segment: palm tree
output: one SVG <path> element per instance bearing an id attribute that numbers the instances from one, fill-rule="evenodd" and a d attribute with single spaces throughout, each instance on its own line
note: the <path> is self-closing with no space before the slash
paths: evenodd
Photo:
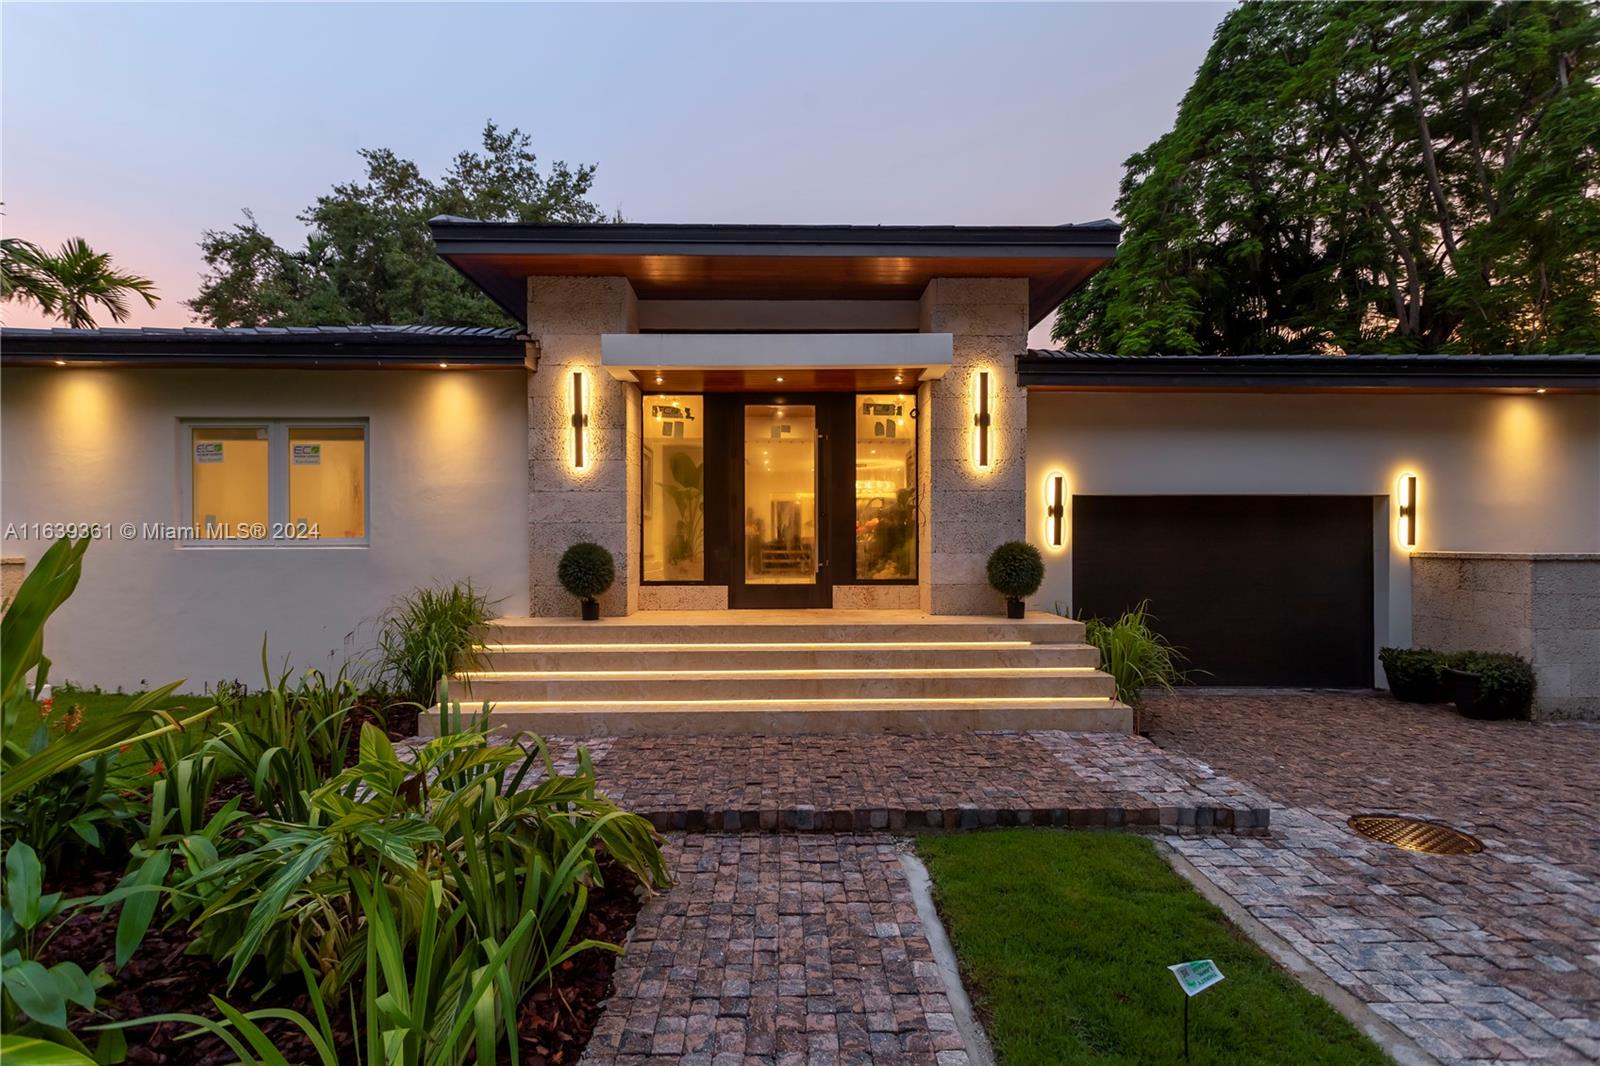
<path id="1" fill-rule="evenodd" d="M 98 304 L 118 323 L 129 317 L 129 296 L 137 296 L 153 308 L 159 300 L 152 280 L 113 268 L 110 254 L 94 252 L 81 237 L 69 239 L 52 255 L 34 243 L 14 238 L 0 239 L 0 300 L 32 302 L 48 315 L 61 319 L 71 328 L 93 328 L 96 323 L 91 309 Z"/>

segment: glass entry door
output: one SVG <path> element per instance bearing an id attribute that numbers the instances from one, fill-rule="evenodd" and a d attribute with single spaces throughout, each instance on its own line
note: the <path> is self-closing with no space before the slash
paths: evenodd
<path id="1" fill-rule="evenodd" d="M 740 607 L 825 607 L 831 604 L 827 543 L 826 456 L 827 438 L 817 404 L 789 402 L 775 398 L 770 401 L 743 403 L 741 421 L 742 471 L 732 479 L 737 491 L 737 522 L 743 549 L 733 568 L 736 579 L 730 585 L 730 605 Z"/>

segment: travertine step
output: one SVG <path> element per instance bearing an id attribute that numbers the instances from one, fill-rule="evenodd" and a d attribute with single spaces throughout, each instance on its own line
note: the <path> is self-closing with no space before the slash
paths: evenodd
<path id="1" fill-rule="evenodd" d="M 613 644 L 509 644 L 486 647 L 480 658 L 481 671 L 664 670 L 681 671 L 839 668 L 865 670 L 884 668 L 911 669 L 1014 667 L 1099 667 L 1098 651 L 1083 644 L 1030 644 L 1023 642 L 979 643 L 968 642 L 786 643 L 774 642 L 765 644 L 669 644 L 647 645 Z"/>
<path id="2" fill-rule="evenodd" d="M 490 702 L 495 723 L 504 730 L 591 736 L 694 733 L 765 734 L 1051 729 L 1096 731 L 1132 729 L 1131 711 L 1114 699 L 1114 683 L 1099 667 L 1099 652 L 1083 643 L 1082 623 L 1036 612 L 1023 619 L 924 615 L 913 611 L 787 611 L 648 612 L 591 622 L 561 618 L 498 619 L 481 633 L 486 646 L 475 668 L 450 679 L 450 698 L 470 714 Z M 423 732 L 437 729 L 436 711 L 422 718 Z"/>
<path id="3" fill-rule="evenodd" d="M 566 736 L 613 736 L 679 734 L 784 734 L 878 732 L 955 732 L 975 730 L 1058 730 L 1092 732 L 1131 732 L 1132 716 L 1129 707 L 1104 697 L 1086 698 L 986 699 L 885 699 L 779 700 L 587 703 L 510 701 L 493 704 L 492 721 L 502 730 Z M 419 725 L 426 734 L 436 731 L 436 718 L 426 714 Z M 474 708 L 466 705 L 463 716 L 470 722 Z"/>
<path id="4" fill-rule="evenodd" d="M 931 641 L 960 642 L 995 641 L 1043 644 L 1082 643 L 1083 623 L 1042 612 L 1032 612 L 1023 620 L 969 616 L 927 616 L 909 612 L 831 611 L 732 611 L 728 612 L 684 612 L 682 621 L 662 617 L 673 612 L 652 612 L 588 622 L 545 618 L 530 619 L 508 618 L 496 620 L 485 635 L 486 642 L 509 644 L 649 644 L 854 643 Z"/>
<path id="5" fill-rule="evenodd" d="M 967 669 L 919 668 L 686 671 L 639 670 L 481 673 L 457 676 L 462 700 L 606 702 L 610 701 L 767 700 L 778 702 L 801 699 L 1068 697 L 1113 696 L 1115 686 L 1109 676 L 1089 667 L 991 667 Z"/>

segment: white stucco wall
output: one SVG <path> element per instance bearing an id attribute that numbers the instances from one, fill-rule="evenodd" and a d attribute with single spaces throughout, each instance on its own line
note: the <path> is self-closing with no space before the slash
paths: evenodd
<path id="1" fill-rule="evenodd" d="M 1034 392 L 1028 397 L 1028 538 L 1045 549 L 1048 576 L 1035 602 L 1071 604 L 1071 530 L 1064 550 L 1052 551 L 1044 545 L 1045 480 L 1052 471 L 1065 471 L 1070 495 L 1255 494 L 1357 495 L 1381 498 L 1375 510 L 1376 543 L 1374 632 L 1377 644 L 1407 645 L 1411 638 L 1410 555 L 1395 543 L 1390 500 L 1398 477 L 1409 470 L 1419 477 L 1418 550 L 1500 552 L 1594 552 L 1600 549 L 1600 395 L 1463 394 Z"/>
<path id="2" fill-rule="evenodd" d="M 0 526 L 38 522 L 181 523 L 182 418 L 369 418 L 369 545 L 360 547 L 195 547 L 112 536 L 90 547 L 80 588 L 52 621 L 45 640 L 54 679 L 131 688 L 185 678 L 191 690 L 227 677 L 259 685 L 263 633 L 275 667 L 287 656 L 294 669 L 334 666 L 371 646 L 371 622 L 394 596 L 421 584 L 470 578 L 516 614 L 524 610 L 528 585 L 526 388 L 522 371 L 393 371 L 138 370 L 73 368 L 58 370 L 7 369 L 1 379 Z M 33 564 L 48 544 L 10 538 L 0 548 Z"/>

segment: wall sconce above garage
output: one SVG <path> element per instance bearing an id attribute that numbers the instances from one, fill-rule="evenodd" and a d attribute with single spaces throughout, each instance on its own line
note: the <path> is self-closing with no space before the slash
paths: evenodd
<path id="1" fill-rule="evenodd" d="M 1066 521 L 1066 478 L 1064 473 L 1057 471 L 1047 475 L 1045 485 L 1045 545 L 1052 550 L 1059 551 L 1065 547 Z"/>
<path id="2" fill-rule="evenodd" d="M 1395 497 L 1397 506 L 1395 535 L 1398 543 L 1408 551 L 1415 550 L 1418 539 L 1418 477 L 1413 473 L 1408 472 L 1400 475 L 1396 483 Z"/>

